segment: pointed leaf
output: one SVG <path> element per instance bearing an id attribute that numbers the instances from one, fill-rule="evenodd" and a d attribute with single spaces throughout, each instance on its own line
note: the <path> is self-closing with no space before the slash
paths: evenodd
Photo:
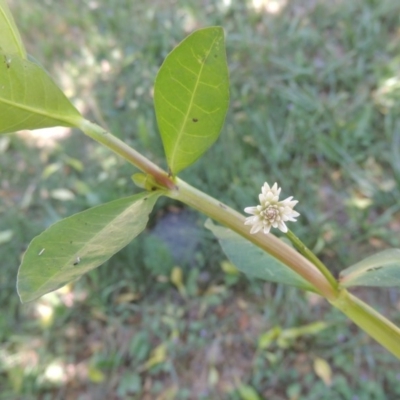
<path id="1" fill-rule="evenodd" d="M 346 269 L 341 271 L 339 280 L 341 287 L 345 288 L 353 286 L 366 286 L 389 287 L 400 286 L 400 249 L 388 249 L 367 258 Z"/>
<path id="2" fill-rule="evenodd" d="M 319 378 L 322 379 L 326 386 L 331 386 L 332 382 L 332 370 L 328 362 L 324 359 L 317 357 L 316 357 L 313 364 L 314 370 L 314 371 Z"/>
<path id="3" fill-rule="evenodd" d="M 82 118 L 79 113 L 53 81 L 44 69 L 37 64 L 29 60 L 16 55 L 2 54 L 0 60 L 0 133 L 12 132 L 23 129 L 36 129 L 55 126 L 77 126 Z"/>
<path id="4" fill-rule="evenodd" d="M 199 30 L 193 33 L 182 42 L 168 55 L 160 69 L 156 79 L 154 97 L 157 120 L 167 158 L 168 166 L 174 175 L 197 160 L 217 139 L 223 124 L 229 104 L 229 79 L 226 59 L 223 28 L 219 27 L 212 27 Z"/>
<path id="5" fill-rule="evenodd" d="M 23 58 L 26 58 L 26 52 L 23 44 L 18 30 L 11 13 L 8 7 L 6 0 L 0 0 L 0 53 L 7 54 L 16 54 Z"/>
<path id="6" fill-rule="evenodd" d="M 17 289 L 22 302 L 28 302 L 59 288 L 102 264 L 118 251 L 124 247 L 134 238 L 145 229 L 149 215 L 155 203 L 161 192 L 143 193 L 107 203 L 74 215 L 56 223 L 32 240 L 23 258 L 18 274 Z"/>
<path id="7" fill-rule="evenodd" d="M 206 228 L 210 229 L 218 239 L 225 253 L 233 264 L 241 271 L 248 275 L 260 278 L 267 281 L 286 284 L 307 290 L 314 291 L 310 284 L 284 264 L 272 256 L 234 232 L 226 228 L 214 225 L 211 220 L 207 220 L 205 224 Z"/>

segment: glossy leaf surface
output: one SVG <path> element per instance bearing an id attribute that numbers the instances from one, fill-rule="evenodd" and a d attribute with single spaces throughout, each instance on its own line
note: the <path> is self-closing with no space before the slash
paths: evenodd
<path id="1" fill-rule="evenodd" d="M 18 30 L 8 6 L 6 0 L 0 0 L 0 53 L 13 55 L 14 54 L 18 55 L 23 58 L 26 58 L 26 52 L 23 44 Z"/>
<path id="2" fill-rule="evenodd" d="M 400 286 L 400 249 L 389 249 L 376 254 L 365 259 L 346 269 L 341 271 L 339 280 L 340 286 L 345 288 L 353 286 L 366 286 L 391 287 Z"/>
<path id="3" fill-rule="evenodd" d="M 16 55 L 0 55 L 0 133 L 5 133 L 12 132 L 23 129 L 30 129 L 30 130 L 55 126 L 76 126 L 82 117 L 76 109 L 57 86 L 53 81 L 46 71 L 37 64 L 29 60 Z"/>
<path id="4" fill-rule="evenodd" d="M 219 241 L 223 250 L 230 260 L 239 270 L 248 275 L 272 282 L 281 283 L 307 290 L 313 291 L 312 286 L 305 280 L 284 264 L 261 249 L 234 232 L 226 228 L 215 225 L 208 219 L 205 226 L 212 231 Z"/>
<path id="5" fill-rule="evenodd" d="M 161 192 L 144 193 L 121 199 L 95 207 L 67 218 L 54 224 L 41 234 L 32 240 L 24 256 L 19 270 L 17 288 L 22 302 L 30 301 L 59 288 L 102 264 L 127 244 L 145 229 L 149 215 Z"/>
<path id="6" fill-rule="evenodd" d="M 223 28 L 218 27 L 212 27 L 196 31 L 179 44 L 167 57 L 162 65 L 156 78 L 154 98 L 157 120 L 170 170 L 174 175 L 194 162 L 215 142 L 218 137 L 225 118 L 229 102 L 229 79 L 226 58 Z"/>

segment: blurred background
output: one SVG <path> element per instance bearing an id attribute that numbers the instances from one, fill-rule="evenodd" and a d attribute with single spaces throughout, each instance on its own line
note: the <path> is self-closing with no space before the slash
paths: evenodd
<path id="1" fill-rule="evenodd" d="M 0 399 L 158 399 L 308 400 L 317 399 L 400 399 L 400 363 L 320 298 L 289 287 L 246 278 L 229 263 L 211 234 L 203 228 L 205 218 L 166 198 L 158 202 L 147 230 L 106 264 L 73 283 L 34 302 L 21 305 L 15 289 L 17 269 L 23 253 L 32 238 L 57 220 L 99 204 L 138 192 L 130 177 L 137 170 L 77 131 L 61 128 L 0 136 Z M 166 166 L 154 116 L 152 95 L 154 78 L 165 56 L 194 29 L 219 24 L 225 29 L 231 84 L 231 107 L 219 141 L 201 160 L 180 175 L 186 181 L 239 210 L 256 203 L 261 184 L 278 182 L 283 188 L 283 198 L 292 195 L 300 201 L 296 208 L 302 215 L 291 228 L 337 274 L 342 269 L 375 252 L 400 245 L 400 4 L 398 0 L 174 0 L 82 0 L 56 1 L 8 0 L 29 53 L 41 62 L 84 115 L 107 128 L 162 167 Z M 355 289 L 355 293 L 399 325 L 400 321 L 399 289 Z"/>

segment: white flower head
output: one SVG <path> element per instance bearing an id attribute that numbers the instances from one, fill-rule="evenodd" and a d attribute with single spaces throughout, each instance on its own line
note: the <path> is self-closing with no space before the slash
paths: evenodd
<path id="1" fill-rule="evenodd" d="M 259 197 L 260 205 L 253 207 L 245 207 L 244 212 L 254 215 L 246 218 L 245 223 L 247 225 L 252 225 L 250 232 L 252 234 L 256 233 L 261 230 L 267 235 L 270 231 L 271 227 L 278 228 L 283 232 L 287 232 L 288 229 L 285 223 L 287 221 L 296 221 L 296 219 L 300 214 L 292 209 L 298 202 L 291 196 L 282 201 L 279 201 L 279 197 L 281 190 L 276 183 L 271 187 L 266 183 L 263 184 Z"/>

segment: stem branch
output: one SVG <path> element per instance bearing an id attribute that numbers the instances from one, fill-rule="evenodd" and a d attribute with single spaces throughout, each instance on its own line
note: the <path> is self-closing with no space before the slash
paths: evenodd
<path id="1" fill-rule="evenodd" d="M 305 257 L 314 264 L 330 283 L 334 288 L 338 288 L 338 283 L 327 267 L 325 265 L 312 251 L 307 248 L 304 244 L 292 231 L 288 230 L 286 235 L 298 251 Z"/>
<path id="2" fill-rule="evenodd" d="M 249 229 L 244 224 L 244 216 L 213 198 L 196 189 L 178 178 L 173 179 L 164 171 L 141 154 L 119 139 L 99 126 L 83 118 L 77 125 L 85 134 L 115 152 L 147 174 L 153 177 L 158 184 L 167 189 L 166 196 L 179 200 L 194 208 L 238 233 L 259 247 L 263 249 L 284 263 L 313 285 L 320 294 L 329 300 L 335 300 L 338 294 L 336 287 L 318 269 L 314 264 L 272 234 L 266 235 L 261 232 L 253 235 L 249 233 Z"/>
<path id="3" fill-rule="evenodd" d="M 360 300 L 343 289 L 339 290 L 337 282 L 326 267 L 292 232 L 288 231 L 288 236 L 300 253 L 270 233 L 266 235 L 261 232 L 250 234 L 250 230 L 244 223 L 245 217 L 233 209 L 191 186 L 178 178 L 173 178 L 163 170 L 119 139 L 99 126 L 83 118 L 77 125 L 85 134 L 118 154 L 144 172 L 160 186 L 167 189 L 164 195 L 179 200 L 238 233 L 288 266 L 314 286 L 314 288 L 334 306 L 340 310 L 382 345 L 395 355 L 400 358 L 400 329 L 376 311 Z"/>

